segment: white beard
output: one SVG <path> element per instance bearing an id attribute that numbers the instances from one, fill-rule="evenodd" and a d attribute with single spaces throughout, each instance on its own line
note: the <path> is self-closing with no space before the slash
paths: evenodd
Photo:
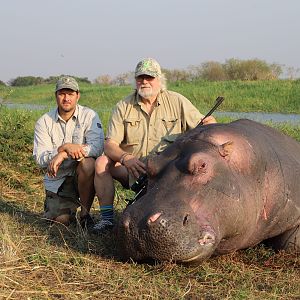
<path id="1" fill-rule="evenodd" d="M 150 98 L 156 97 L 159 91 L 160 90 L 154 90 L 151 86 L 146 88 L 144 87 L 145 88 L 140 87 L 138 90 L 138 93 L 142 98 L 147 99 L 152 99 Z"/>

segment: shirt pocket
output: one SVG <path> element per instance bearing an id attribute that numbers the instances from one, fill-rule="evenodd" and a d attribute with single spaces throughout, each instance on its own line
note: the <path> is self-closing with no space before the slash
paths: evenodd
<path id="1" fill-rule="evenodd" d="M 74 131 L 72 137 L 72 143 L 75 144 L 83 144 L 85 143 L 84 138 L 84 129 L 82 125 L 76 125 L 74 129 Z"/>
<path id="2" fill-rule="evenodd" d="M 157 140 L 157 144 L 154 149 L 154 152 L 158 153 L 162 151 L 169 145 L 175 141 L 175 140 L 181 132 L 181 127 L 178 118 L 172 117 L 165 117 L 160 119 L 160 126 L 157 126 L 156 130 L 157 130 L 156 134 L 158 139 Z"/>
<path id="3" fill-rule="evenodd" d="M 124 120 L 125 134 L 126 145 L 127 144 L 132 144 L 134 145 L 138 143 L 141 138 L 144 134 L 141 122 L 141 119 L 133 118 L 129 118 Z"/>

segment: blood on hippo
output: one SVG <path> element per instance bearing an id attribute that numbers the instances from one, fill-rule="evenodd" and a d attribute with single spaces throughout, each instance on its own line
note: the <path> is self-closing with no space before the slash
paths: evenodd
<path id="1" fill-rule="evenodd" d="M 124 210 L 118 225 L 118 238 L 123 256 L 138 261 L 149 259 L 190 264 L 197 264 L 212 256 L 223 254 L 253 246 L 263 241 L 277 249 L 283 249 L 291 251 L 300 251 L 300 187 L 299 183 L 300 173 L 300 143 L 268 126 L 249 120 L 240 120 L 227 124 L 214 124 L 198 127 L 182 135 L 170 146 L 159 155 L 148 160 L 148 189 L 145 195 Z"/>

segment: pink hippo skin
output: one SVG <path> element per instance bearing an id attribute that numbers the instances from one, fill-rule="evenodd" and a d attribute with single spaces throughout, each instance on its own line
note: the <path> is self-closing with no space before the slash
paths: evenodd
<path id="1" fill-rule="evenodd" d="M 300 143 L 270 127 L 248 120 L 239 120 L 228 124 L 214 124 L 198 127 L 179 137 L 175 142 L 159 155 L 148 160 L 148 168 L 149 184 L 147 194 L 126 208 L 120 219 L 118 227 L 118 238 L 123 257 L 140 261 L 150 259 L 161 261 L 174 261 L 180 263 L 197 264 L 213 255 L 218 255 L 253 246 L 265 240 L 274 248 L 300 252 Z"/>

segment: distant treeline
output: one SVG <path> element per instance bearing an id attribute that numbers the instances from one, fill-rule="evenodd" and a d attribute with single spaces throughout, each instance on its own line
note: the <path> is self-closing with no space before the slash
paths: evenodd
<path id="1" fill-rule="evenodd" d="M 241 81 L 272 80 L 277 80 L 283 73 L 283 67 L 277 63 L 270 64 L 263 60 L 256 59 L 242 60 L 232 58 L 227 60 L 223 63 L 212 61 L 205 62 L 198 66 L 191 66 L 186 69 L 164 69 L 162 70 L 169 82 L 183 81 L 188 82 L 201 80 L 210 81 L 243 80 Z M 126 73 L 120 74 L 115 77 L 112 77 L 108 74 L 97 77 L 94 81 L 94 83 L 102 85 L 129 85 L 132 81 L 134 76 L 133 72 L 128 72 Z M 59 76 L 52 76 L 45 79 L 41 77 L 27 76 L 14 78 L 8 84 L 11 86 L 28 86 L 51 83 L 55 83 Z M 299 70 L 295 70 L 294 68 L 288 68 L 288 75 L 289 79 L 294 79 Z M 74 76 L 79 82 L 92 83 L 88 78 L 83 78 Z M 0 85 L 4 85 L 6 84 L 0 80 Z"/>
<path id="2" fill-rule="evenodd" d="M 18 86 L 31 86 L 43 84 L 55 84 L 57 80 L 61 75 L 59 76 L 49 76 L 51 77 L 45 79 L 41 77 L 28 76 L 18 77 L 14 79 L 10 80 L 9 85 L 17 87 Z M 73 76 L 77 80 L 80 82 L 91 83 L 88 79 L 89 78 L 84 78 Z M 5 83 L 1 81 L 0 80 L 0 85 L 5 85 Z"/>

